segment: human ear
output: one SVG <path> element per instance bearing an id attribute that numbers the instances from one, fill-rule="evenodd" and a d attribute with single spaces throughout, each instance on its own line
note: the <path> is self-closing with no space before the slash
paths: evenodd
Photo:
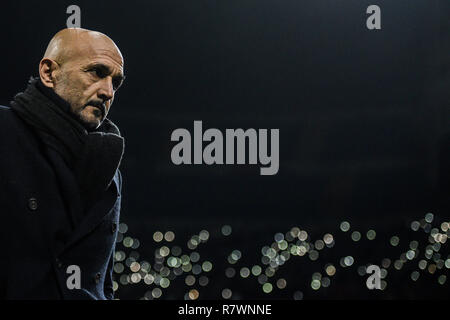
<path id="1" fill-rule="evenodd" d="M 39 73 L 41 81 L 45 86 L 50 88 L 54 88 L 56 79 L 55 74 L 58 70 L 59 69 L 59 65 L 54 61 L 48 58 L 44 58 L 40 61 L 39 68 Z"/>

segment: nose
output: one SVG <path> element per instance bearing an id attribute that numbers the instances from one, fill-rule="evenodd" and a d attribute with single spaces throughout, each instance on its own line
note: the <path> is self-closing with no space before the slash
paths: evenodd
<path id="1" fill-rule="evenodd" d="M 112 78 L 109 76 L 108 76 L 103 79 L 99 90 L 98 93 L 99 98 L 106 102 L 114 97 L 114 91 L 112 82 Z"/>

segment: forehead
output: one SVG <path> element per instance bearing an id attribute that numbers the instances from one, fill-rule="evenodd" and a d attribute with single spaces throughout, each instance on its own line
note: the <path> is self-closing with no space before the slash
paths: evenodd
<path id="1" fill-rule="evenodd" d="M 116 45 L 109 39 L 101 37 L 94 37 L 86 37 L 80 38 L 77 42 L 77 52 L 76 59 L 80 61 L 83 64 L 100 63 L 106 65 L 112 69 L 116 73 L 123 73 L 124 63 L 122 55 L 120 51 Z"/>

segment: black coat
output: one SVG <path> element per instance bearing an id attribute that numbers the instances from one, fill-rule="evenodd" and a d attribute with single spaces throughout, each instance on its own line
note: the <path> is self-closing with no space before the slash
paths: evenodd
<path id="1" fill-rule="evenodd" d="M 121 176 L 118 169 L 115 174 L 113 182 L 103 196 L 81 219 L 74 217 L 76 213 L 78 189 L 75 177 L 58 154 L 47 149 L 38 139 L 31 128 L 22 121 L 10 108 L 0 106 L 0 282 L 0 298 L 7 299 L 109 299 L 113 298 L 112 274 L 115 245 L 118 229 L 121 195 Z M 66 268 L 71 265 L 79 266 L 81 273 L 81 289 L 69 289 L 66 284 L 69 274 Z M 55 172 L 55 166 L 59 166 L 58 172 L 64 172 L 63 178 L 58 178 Z"/>

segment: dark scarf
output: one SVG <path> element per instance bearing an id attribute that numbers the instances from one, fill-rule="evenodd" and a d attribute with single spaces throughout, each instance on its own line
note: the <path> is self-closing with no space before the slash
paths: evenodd
<path id="1" fill-rule="evenodd" d="M 107 190 L 111 183 L 115 173 L 120 164 L 124 149 L 124 140 L 115 124 L 106 118 L 98 129 L 89 133 L 70 112 L 70 105 L 51 89 L 44 86 L 39 78 L 31 78 L 25 91 L 17 94 L 11 102 L 12 109 L 28 124 L 36 131 L 40 139 L 46 147 L 55 151 L 61 156 L 74 175 L 78 184 L 84 213 L 96 202 L 103 192 Z"/>

